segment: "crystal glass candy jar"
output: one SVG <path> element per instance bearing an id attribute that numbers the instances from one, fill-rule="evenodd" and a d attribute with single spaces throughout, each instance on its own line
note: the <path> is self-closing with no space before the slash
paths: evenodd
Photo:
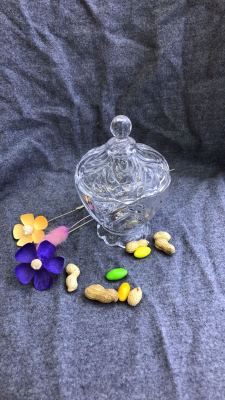
<path id="1" fill-rule="evenodd" d="M 98 236 L 110 245 L 118 245 L 122 247 L 130 240 L 137 240 L 141 238 L 146 237 L 151 233 L 151 225 L 150 221 L 161 206 L 166 193 L 171 181 L 168 163 L 163 156 L 152 148 L 144 144 L 136 143 L 134 139 L 129 137 L 132 127 L 131 122 L 127 116 L 120 115 L 113 118 L 110 128 L 113 137 L 105 144 L 89 151 L 83 156 L 77 166 L 75 174 L 75 184 L 81 200 L 89 213 L 98 222 L 97 229 Z"/>

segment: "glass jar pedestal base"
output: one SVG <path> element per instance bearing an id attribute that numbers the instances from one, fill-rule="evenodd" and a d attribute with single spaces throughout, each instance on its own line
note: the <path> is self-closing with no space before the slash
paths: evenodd
<path id="1" fill-rule="evenodd" d="M 106 229 L 101 226 L 101 225 L 97 224 L 97 233 L 98 237 L 102 239 L 107 245 L 112 246 L 118 246 L 124 248 L 125 248 L 126 243 L 130 242 L 131 241 L 138 240 L 143 238 L 147 238 L 150 234 L 151 233 L 150 229 L 150 225 L 151 224 L 147 223 L 146 224 L 139 226 L 134 229 L 131 230 L 127 233 L 122 235 L 113 233 Z"/>

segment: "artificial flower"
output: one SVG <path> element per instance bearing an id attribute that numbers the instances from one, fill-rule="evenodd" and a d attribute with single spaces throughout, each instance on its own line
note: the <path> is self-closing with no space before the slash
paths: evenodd
<path id="1" fill-rule="evenodd" d="M 13 229 L 13 237 L 17 240 L 17 246 L 24 246 L 25 244 L 34 242 L 35 244 L 39 243 L 43 240 L 45 235 L 44 233 L 44 229 L 46 229 L 48 225 L 48 223 L 47 219 L 43 216 L 38 216 L 35 218 L 33 214 L 24 214 L 20 216 L 21 223 L 23 224 L 16 224 Z"/>
<path id="2" fill-rule="evenodd" d="M 37 249 L 34 243 L 30 243 L 26 244 L 20 249 L 16 252 L 15 257 L 20 264 L 16 266 L 15 271 L 17 279 L 23 284 L 26 285 L 33 279 L 34 286 L 36 290 L 42 291 L 50 288 L 53 282 L 52 274 L 56 275 L 61 273 L 63 269 L 64 265 L 64 257 L 55 257 L 56 247 L 51 243 L 47 241 L 42 241 Z"/>

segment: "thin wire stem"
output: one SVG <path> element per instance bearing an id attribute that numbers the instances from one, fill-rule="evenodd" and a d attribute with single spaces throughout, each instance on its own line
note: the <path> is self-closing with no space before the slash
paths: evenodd
<path id="1" fill-rule="evenodd" d="M 87 221 L 80 225 L 70 231 L 69 230 L 69 234 L 77 230 L 83 226 L 93 221 L 94 221 L 94 219 L 90 219 L 92 220 Z"/>
<path id="2" fill-rule="evenodd" d="M 86 216 L 75 223 L 69 228 L 69 230 L 76 226 L 77 225 L 84 220 L 90 217 L 90 215 L 88 215 Z"/>
<path id="3" fill-rule="evenodd" d="M 84 205 L 83 205 L 76 207 L 76 208 L 70 211 L 57 216 L 47 221 L 50 222 L 51 222 L 57 219 L 70 214 L 76 211 L 76 210 L 80 210 L 80 209 L 84 208 Z"/>

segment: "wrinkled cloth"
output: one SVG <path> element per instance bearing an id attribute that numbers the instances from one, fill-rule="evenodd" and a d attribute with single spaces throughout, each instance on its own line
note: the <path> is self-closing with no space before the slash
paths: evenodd
<path id="1" fill-rule="evenodd" d="M 0 219 L 1 233 L 0 256 L 1 273 L 0 286 L 0 391 L 2 400 L 87 400 L 123 399 L 136 400 L 223 400 L 225 396 L 225 275 L 224 268 L 225 184 L 224 180 L 225 124 L 225 28 L 224 19 L 225 5 L 222 0 L 194 1 L 127 1 L 73 0 L 50 1 L 2 0 L 0 4 L 0 111 Z M 18 223 L 19 215 L 27 212 L 46 215 L 48 219 L 74 208 L 79 202 L 74 185 L 74 169 L 80 157 L 90 149 L 103 143 L 110 138 L 109 127 L 112 118 L 118 114 L 129 115 L 133 124 L 132 136 L 138 141 L 149 144 L 166 157 L 173 172 L 170 194 L 164 206 L 152 220 L 152 232 L 163 230 L 170 232 L 177 254 L 169 257 L 153 249 L 150 257 L 139 261 L 125 254 L 124 249 L 107 247 L 97 236 L 95 221 L 73 234 L 59 248 L 66 261 L 79 265 L 81 272 L 76 293 L 68 294 L 65 288 L 65 275 L 61 275 L 47 292 L 38 292 L 31 286 L 21 286 L 14 274 L 16 245 L 11 234 L 14 224 Z M 83 295 L 84 288 L 92 283 L 112 286 L 103 279 L 106 270 L 120 266 L 128 268 L 130 285 L 142 287 L 143 299 L 138 307 L 132 308 L 125 304 L 99 304 L 86 300 Z M 86 213 L 82 211 L 63 219 L 64 224 L 72 224 Z"/>

